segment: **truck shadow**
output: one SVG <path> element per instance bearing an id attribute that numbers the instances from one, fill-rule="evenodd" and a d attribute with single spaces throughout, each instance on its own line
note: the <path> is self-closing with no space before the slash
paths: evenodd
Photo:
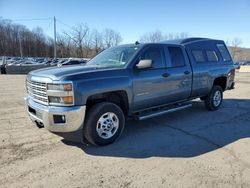
<path id="1" fill-rule="evenodd" d="M 142 121 L 131 121 L 127 123 L 122 137 L 116 142 L 110 145 L 103 147 L 84 146 L 82 143 L 74 141 L 65 137 L 62 141 L 63 143 L 81 148 L 87 155 L 102 156 L 136 158 L 159 157 L 195 157 L 215 150 L 241 139 L 250 137 L 250 100 L 236 99 L 225 99 L 220 111 L 212 112 L 206 111 L 202 102 L 198 101 L 193 101 L 193 107 L 186 110 L 173 113 Z"/>

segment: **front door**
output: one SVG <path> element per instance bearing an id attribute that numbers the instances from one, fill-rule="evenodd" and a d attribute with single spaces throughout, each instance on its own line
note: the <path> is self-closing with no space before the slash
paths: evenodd
<path id="1" fill-rule="evenodd" d="M 145 49 L 140 56 L 139 59 L 151 59 L 153 62 L 153 67 L 148 69 L 141 69 L 139 70 L 135 68 L 133 76 L 133 92 L 134 96 L 133 101 L 133 111 L 139 111 L 143 109 L 179 101 L 189 98 L 191 91 L 192 76 L 192 72 L 189 64 L 186 64 L 182 49 L 181 48 L 175 49 L 175 47 L 172 49 L 165 48 L 163 44 L 158 46 L 152 46 Z"/>

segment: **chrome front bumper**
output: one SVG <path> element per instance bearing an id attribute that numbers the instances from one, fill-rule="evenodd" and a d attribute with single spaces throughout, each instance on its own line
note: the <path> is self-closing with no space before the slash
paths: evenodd
<path id="1" fill-rule="evenodd" d="M 50 106 L 46 106 L 33 101 L 30 97 L 26 97 L 25 99 L 28 113 L 32 121 L 37 123 L 39 124 L 43 124 L 45 128 L 46 128 L 52 132 L 72 132 L 82 128 L 84 121 L 86 106 L 61 107 Z M 64 123 L 59 123 L 55 121 L 55 116 L 64 117 L 65 121 Z"/>

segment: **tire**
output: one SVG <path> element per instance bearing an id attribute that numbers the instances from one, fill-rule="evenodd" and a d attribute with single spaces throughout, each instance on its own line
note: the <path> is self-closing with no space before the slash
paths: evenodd
<path id="1" fill-rule="evenodd" d="M 205 102 L 205 106 L 208 110 L 213 111 L 218 110 L 223 100 L 223 91 L 221 87 L 216 85 L 214 86 L 213 86 L 211 90 L 209 95 L 206 98 L 204 102 Z"/>
<path id="2" fill-rule="evenodd" d="M 123 112 L 120 107 L 115 104 L 107 102 L 103 102 L 93 106 L 87 113 L 84 126 L 83 127 L 83 135 L 87 140 L 90 144 L 95 145 L 101 146 L 110 144 L 112 143 L 119 138 L 123 131 L 125 124 L 125 118 Z"/>

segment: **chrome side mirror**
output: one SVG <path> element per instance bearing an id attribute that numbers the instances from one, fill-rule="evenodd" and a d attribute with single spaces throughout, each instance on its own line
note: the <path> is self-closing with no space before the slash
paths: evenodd
<path id="1" fill-rule="evenodd" d="M 138 64 L 136 64 L 136 66 L 138 69 L 142 69 L 151 68 L 152 66 L 152 60 L 148 59 L 144 59 L 146 60 L 140 60 Z"/>

